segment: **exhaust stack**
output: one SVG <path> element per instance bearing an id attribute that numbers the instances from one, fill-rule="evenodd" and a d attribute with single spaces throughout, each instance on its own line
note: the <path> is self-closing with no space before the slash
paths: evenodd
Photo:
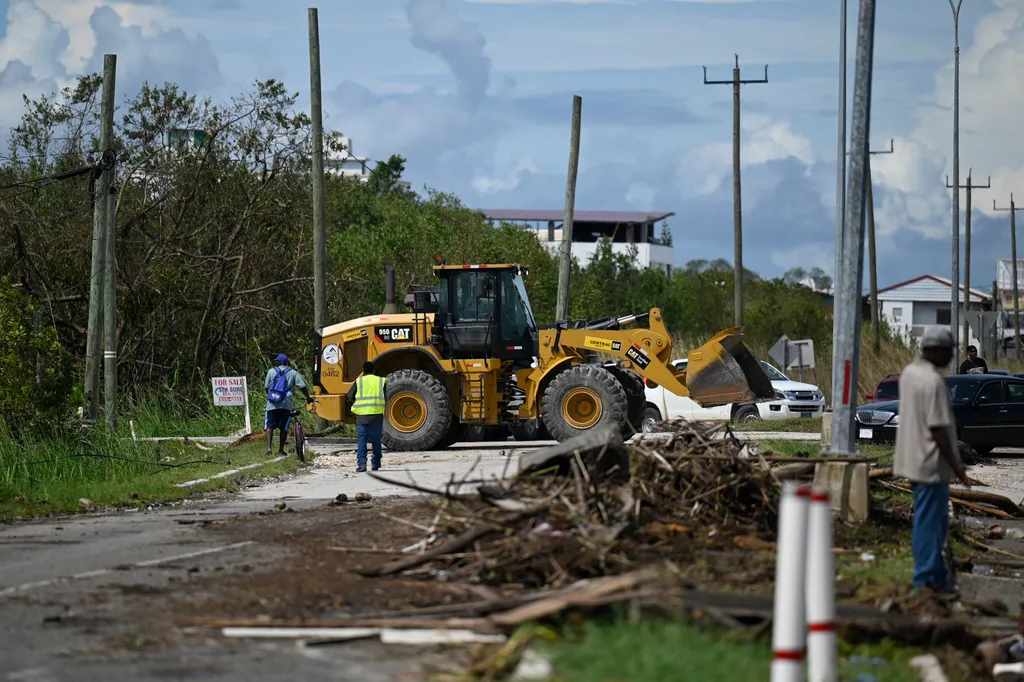
<path id="1" fill-rule="evenodd" d="M 383 310 L 383 314 L 395 314 L 399 313 L 396 301 L 396 293 L 395 270 L 391 264 L 385 262 L 386 294 L 386 302 Z"/>

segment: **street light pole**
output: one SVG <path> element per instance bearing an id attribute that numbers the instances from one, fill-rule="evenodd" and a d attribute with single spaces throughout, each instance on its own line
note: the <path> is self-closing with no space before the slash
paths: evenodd
<path id="1" fill-rule="evenodd" d="M 948 0 L 953 14 L 954 32 L 954 91 L 953 114 L 953 181 L 952 214 L 952 256 L 950 329 L 953 340 L 953 368 L 958 367 L 960 362 L 959 319 L 959 308 L 960 304 L 959 289 L 960 276 L 959 271 L 959 227 L 960 223 L 959 186 L 960 182 L 959 171 L 959 68 L 960 64 L 959 35 L 959 15 L 963 0 Z"/>
<path id="2" fill-rule="evenodd" d="M 839 78 L 837 162 L 836 213 L 835 268 L 833 279 L 833 387 L 843 381 L 843 358 L 839 345 L 835 341 L 840 335 L 839 317 L 835 307 L 838 291 L 837 287 L 842 278 L 844 227 L 846 204 L 846 178 L 847 156 L 846 146 L 847 130 L 847 21 L 848 15 L 847 0 L 841 0 Z"/>

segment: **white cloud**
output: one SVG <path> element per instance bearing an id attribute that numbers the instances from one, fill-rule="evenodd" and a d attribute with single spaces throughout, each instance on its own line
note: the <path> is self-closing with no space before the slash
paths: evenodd
<path id="1" fill-rule="evenodd" d="M 787 159 L 795 159 L 808 168 L 814 164 L 815 160 L 812 143 L 808 138 L 792 131 L 788 122 L 775 120 L 759 114 L 748 114 L 741 119 L 741 169 Z M 685 194 L 709 195 L 718 190 L 722 183 L 732 177 L 732 140 L 709 142 L 683 158 L 677 170 L 677 178 Z"/>
<path id="2" fill-rule="evenodd" d="M 965 183 L 968 170 L 973 167 L 974 177 L 982 181 L 992 175 L 992 190 L 985 194 L 987 200 L 973 202 L 982 213 L 992 215 L 991 196 L 1003 201 L 1013 190 L 1024 196 L 1024 138 L 1018 135 L 1020 113 L 1024 108 L 1024 84 L 1019 75 L 1024 67 L 1024 0 L 993 0 L 997 9 L 979 19 L 970 38 L 961 42 L 960 97 L 960 184 Z M 877 210 L 880 231 L 889 232 L 905 227 L 928 236 L 948 235 L 951 228 L 950 193 L 945 187 L 946 176 L 952 183 L 952 138 L 953 64 L 952 60 L 936 73 L 934 94 L 917 108 L 915 126 L 905 138 L 896 138 L 895 154 L 873 157 L 872 165 L 878 185 L 887 190 Z M 961 211 L 965 203 L 961 194 Z"/>
<path id="3" fill-rule="evenodd" d="M 479 176 L 473 179 L 470 184 L 479 194 L 484 196 L 503 192 L 510 192 L 518 188 L 527 176 L 539 172 L 537 166 L 529 159 L 525 159 L 516 163 L 504 178 Z"/>
<path id="4" fill-rule="evenodd" d="M 0 69 L 16 59 L 31 68 L 33 77 L 40 78 L 63 77 L 66 71 L 58 59 L 69 43 L 69 36 L 66 28 L 49 16 L 30 0 L 13 0 L 8 7 L 6 34 L 0 44 Z"/>
<path id="5" fill-rule="evenodd" d="M 63 26 L 69 32 L 70 42 L 66 50 L 61 56 L 63 64 L 69 71 L 78 72 L 85 68 L 96 48 L 96 36 L 89 21 L 97 8 L 106 6 L 114 10 L 121 18 L 123 25 L 139 27 L 145 36 L 153 36 L 162 28 L 169 28 L 172 24 L 172 15 L 162 6 L 120 1 L 92 0 L 35 0 L 31 2 L 25 1 L 29 4 L 33 4 Z"/>

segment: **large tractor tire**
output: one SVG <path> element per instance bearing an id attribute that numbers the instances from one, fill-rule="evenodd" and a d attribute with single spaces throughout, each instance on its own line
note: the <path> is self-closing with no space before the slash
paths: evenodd
<path id="1" fill-rule="evenodd" d="M 608 370 L 618 379 L 626 393 L 627 399 L 627 420 L 623 427 L 623 435 L 626 439 L 641 431 L 646 405 L 646 396 L 642 378 L 632 371 L 619 367 L 609 367 Z"/>
<path id="2" fill-rule="evenodd" d="M 542 403 L 543 421 L 552 437 L 560 442 L 587 432 L 595 428 L 610 426 L 621 429 L 626 420 L 628 408 L 628 399 L 625 390 L 619 380 L 605 368 L 590 363 L 573 367 L 562 372 L 552 380 L 544 392 Z"/>
<path id="3" fill-rule="evenodd" d="M 432 450 L 443 443 L 450 430 L 453 420 L 450 398 L 443 384 L 436 378 L 420 370 L 402 369 L 387 376 L 386 387 L 389 396 L 386 408 L 382 442 L 389 450 L 402 451 Z"/>

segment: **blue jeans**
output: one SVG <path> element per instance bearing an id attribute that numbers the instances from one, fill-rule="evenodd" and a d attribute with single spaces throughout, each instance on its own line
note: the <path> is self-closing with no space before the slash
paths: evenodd
<path id="1" fill-rule="evenodd" d="M 372 466 L 376 468 L 380 467 L 382 458 L 381 449 L 381 443 L 383 424 L 379 423 L 376 424 L 356 424 L 357 438 L 357 468 L 365 468 L 367 461 L 367 441 L 372 442 L 373 455 L 372 460 Z"/>
<path id="2" fill-rule="evenodd" d="M 914 505 L 912 551 L 915 566 L 913 581 L 914 585 L 935 588 L 951 587 L 950 575 L 943 554 L 945 548 L 949 526 L 949 511 L 950 489 L 949 484 L 941 483 L 928 484 L 912 482 Z"/>

